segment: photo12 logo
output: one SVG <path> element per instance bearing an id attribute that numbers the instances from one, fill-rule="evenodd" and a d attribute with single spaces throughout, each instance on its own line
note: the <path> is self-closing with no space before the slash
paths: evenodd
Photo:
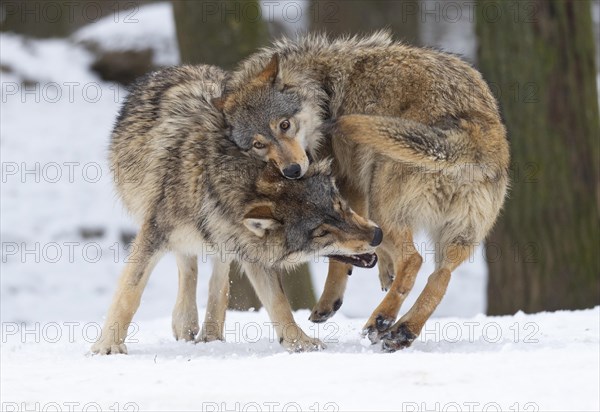
<path id="1" fill-rule="evenodd" d="M 539 343 L 540 327 L 536 322 L 515 322 L 509 325 L 504 326 L 497 322 L 491 321 L 463 321 L 459 322 L 455 321 L 443 322 L 433 320 L 429 320 L 425 325 L 418 339 L 421 343 L 434 342 L 439 342 L 456 343 L 461 342 L 474 343 L 478 342 L 490 344 L 501 343 L 514 343 L 535 344 Z"/>
<path id="2" fill-rule="evenodd" d="M 136 16 L 139 10 L 139 1 L 112 1 L 108 0 L 96 1 L 69 1 L 33 0 L 22 1 L 4 0 L 0 9 L 0 21 L 12 20 L 21 22 L 23 24 L 40 24 L 44 23 L 57 24 L 65 22 L 70 24 L 77 23 L 93 23 L 105 17 L 112 16 L 113 23 L 140 23 Z"/>
<path id="3" fill-rule="evenodd" d="M 540 408 L 538 404 L 534 402 L 515 402 L 511 404 L 504 404 L 497 402 L 488 402 L 469 401 L 465 402 L 403 402 L 399 410 L 403 412 L 473 412 L 477 411 L 490 412 L 539 412 Z"/>
<path id="4" fill-rule="evenodd" d="M 108 404 L 103 404 L 96 402 L 65 401 L 59 402 L 49 401 L 51 402 L 1 402 L 1 412 L 73 412 L 77 411 L 92 412 L 104 412 L 108 411 L 117 412 L 137 412 L 141 409 L 138 404 L 134 402 L 126 402 L 122 403 L 116 402 Z"/>
<path id="5" fill-rule="evenodd" d="M 329 412 L 338 412 L 340 409 L 338 404 L 334 402 L 316 402 L 309 404 L 303 404 L 293 401 L 286 402 L 268 401 L 263 402 L 202 402 L 200 408 L 201 412 L 273 412 L 277 411 L 294 412 L 318 411 Z"/>

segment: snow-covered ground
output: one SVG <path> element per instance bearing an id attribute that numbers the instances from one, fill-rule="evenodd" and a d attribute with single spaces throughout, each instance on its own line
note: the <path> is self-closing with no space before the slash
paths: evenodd
<path id="1" fill-rule="evenodd" d="M 176 297 L 176 269 L 173 257 L 166 257 L 154 271 L 134 321 L 128 356 L 92 357 L 86 354 L 98 331 L 126 256 L 123 238 L 136 231 L 112 190 L 112 179 L 106 163 L 108 136 L 126 90 L 121 86 L 101 81 L 88 69 L 93 56 L 76 42 L 94 40 L 117 49 L 152 46 L 157 64 L 170 64 L 178 59 L 168 3 L 140 8 L 133 26 L 105 19 L 79 31 L 71 40 L 36 41 L 5 33 L 0 34 L 2 100 L 0 104 L 1 209 L 0 232 L 2 245 L 0 287 L 2 334 L 0 357 L 0 409 L 5 410 L 100 410 L 281 410 L 486 410 L 599 410 L 599 307 L 585 311 L 492 318 L 485 316 L 486 267 L 482 248 L 454 273 L 447 296 L 412 349 L 389 355 L 370 345 L 357 333 L 382 297 L 376 270 L 357 270 L 351 278 L 344 304 L 336 317 L 321 326 L 308 323 L 308 310 L 296 312 L 296 318 L 307 333 L 316 334 L 329 345 L 325 352 L 289 355 L 274 341 L 265 310 L 252 313 L 228 313 L 227 342 L 195 345 L 175 342 L 171 336 L 169 316 Z M 408 309 L 420 291 L 433 267 L 432 246 L 421 236 L 416 241 L 426 261 L 413 292 L 405 304 Z M 205 303 L 210 264 L 201 261 L 198 300 L 202 316 Z M 312 262 L 312 273 L 317 292 L 322 289 L 326 273 L 325 262 Z"/>
<path id="2" fill-rule="evenodd" d="M 226 333 L 227 343 L 194 344 L 175 342 L 170 335 L 170 319 L 166 317 L 136 323 L 128 354 L 110 357 L 87 356 L 86 352 L 99 329 L 95 324 L 61 322 L 29 325 L 27 330 L 11 323 L 3 323 L 2 370 L 2 401 L 4 406 L 26 403 L 28 410 L 56 404 L 67 410 L 66 404 L 74 404 L 77 409 L 106 410 L 193 410 L 216 411 L 320 410 L 471 411 L 476 410 L 499 411 L 597 411 L 599 407 L 599 308 L 584 311 L 502 317 L 445 318 L 432 320 L 412 348 L 395 354 L 386 354 L 357 336 L 363 319 L 349 319 L 339 315 L 332 321 L 316 327 L 307 321 L 308 311 L 297 312 L 301 326 L 327 342 L 328 347 L 324 352 L 289 355 L 273 340 L 266 313 L 230 313 Z"/>

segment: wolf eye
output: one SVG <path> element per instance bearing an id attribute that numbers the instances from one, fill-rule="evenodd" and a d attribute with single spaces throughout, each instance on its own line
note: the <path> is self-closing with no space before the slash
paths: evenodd
<path id="1" fill-rule="evenodd" d="M 283 120 L 279 125 L 281 130 L 286 131 L 290 128 L 290 122 L 287 120 Z"/>
<path id="2" fill-rule="evenodd" d="M 258 141 L 256 141 L 253 143 L 253 147 L 256 149 L 263 149 L 267 146 L 266 145 Z"/>
<path id="3" fill-rule="evenodd" d="M 324 237 L 328 235 L 329 235 L 330 232 L 326 230 L 322 229 L 318 229 L 314 232 L 313 236 L 316 238 Z"/>

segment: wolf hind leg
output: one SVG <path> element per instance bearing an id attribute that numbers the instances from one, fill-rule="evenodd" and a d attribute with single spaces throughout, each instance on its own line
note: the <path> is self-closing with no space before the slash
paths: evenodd
<path id="1" fill-rule="evenodd" d="M 178 268 L 178 275 L 179 285 L 176 303 L 172 315 L 172 328 L 175 339 L 180 340 L 189 341 L 193 340 L 199 331 L 198 313 L 196 299 L 198 271 L 197 255 L 188 255 L 180 253 L 176 253 L 176 260 Z"/>
<path id="2" fill-rule="evenodd" d="M 441 301 L 446 291 L 450 280 L 451 274 L 461 263 L 469 258 L 473 252 L 474 248 L 474 244 L 465 244 L 462 242 L 452 243 L 445 245 L 441 245 L 439 252 L 441 259 L 437 264 L 437 268 L 429 277 L 426 285 L 424 289 L 408 312 L 397 321 L 389 330 L 385 335 L 383 339 L 383 349 L 390 352 L 410 346 L 420 333 L 425 323 L 433 313 Z"/>

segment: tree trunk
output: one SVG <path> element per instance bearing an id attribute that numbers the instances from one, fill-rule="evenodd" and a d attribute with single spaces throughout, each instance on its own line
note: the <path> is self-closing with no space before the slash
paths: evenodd
<path id="1" fill-rule="evenodd" d="M 302 264 L 294 270 L 290 272 L 283 273 L 282 278 L 284 291 L 288 299 L 293 310 L 304 309 L 312 309 L 316 302 L 315 295 L 310 272 L 308 264 Z M 240 273 L 240 268 L 238 264 L 233 263 L 230 272 L 230 293 L 229 308 L 235 310 L 247 310 L 251 308 L 259 309 L 262 305 L 247 277 Z"/>
<path id="2" fill-rule="evenodd" d="M 316 302 L 315 295 L 310 272 L 308 264 L 304 264 L 292 271 L 283 275 L 283 282 L 284 290 L 293 310 L 304 309 L 312 309 Z"/>
<path id="3" fill-rule="evenodd" d="M 173 2 L 176 25 L 177 37 L 180 49 L 182 63 L 201 63 L 218 65 L 225 69 L 231 69 L 242 59 L 248 56 L 259 47 L 268 44 L 268 30 L 266 25 L 262 20 L 259 2 L 255 0 L 240 1 L 225 0 L 217 2 L 210 2 L 191 0 L 177 0 Z"/>
<path id="4" fill-rule="evenodd" d="M 401 1 L 391 0 L 373 0 L 369 1 L 359 0 L 312 0 L 310 14 L 313 30 L 326 32 L 332 35 L 343 35 L 368 34 L 381 29 L 390 29 L 396 39 L 415 45 L 419 45 L 419 0 L 405 0 Z"/>
<path id="5" fill-rule="evenodd" d="M 232 263 L 229 274 L 230 284 L 230 288 L 229 309 L 244 311 L 248 310 L 252 308 L 259 309 L 262 305 L 255 292 L 250 282 L 247 277 L 242 274 L 240 266 L 236 263 Z"/>
<path id="6" fill-rule="evenodd" d="M 186 0 L 177 0 L 173 3 L 177 35 L 182 63 L 197 64 L 211 64 L 220 66 L 226 69 L 232 69 L 241 60 L 269 42 L 267 24 L 262 20 L 258 0 L 209 2 Z M 304 264 L 290 273 L 283 276 L 284 287 L 293 309 L 310 308 L 314 305 L 315 299 L 308 265 Z M 230 309 L 240 310 L 257 309 L 262 306 L 246 276 L 242 276 L 238 264 L 233 264 L 230 273 Z"/>
<path id="7" fill-rule="evenodd" d="M 69 35 L 73 28 L 74 24 L 74 16 L 78 16 L 75 9 L 66 7 L 74 2 L 62 1 L 49 2 L 18 0 L 3 2 L 1 15 L 0 30 L 22 34 L 34 37 L 46 38 L 51 37 L 65 37 Z"/>
<path id="8" fill-rule="evenodd" d="M 511 143 L 512 165 L 512 185 L 504 212 L 488 241 L 487 254 L 489 265 L 488 310 L 489 314 L 510 314 L 520 309 L 530 312 L 547 310 L 589 308 L 600 302 L 600 255 L 599 251 L 600 197 L 599 167 L 600 133 L 596 76 L 590 2 L 586 1 L 548 1 L 512 2 L 481 0 L 478 4 L 476 29 L 479 40 L 479 63 L 484 76 L 490 83 L 502 107 Z"/>

